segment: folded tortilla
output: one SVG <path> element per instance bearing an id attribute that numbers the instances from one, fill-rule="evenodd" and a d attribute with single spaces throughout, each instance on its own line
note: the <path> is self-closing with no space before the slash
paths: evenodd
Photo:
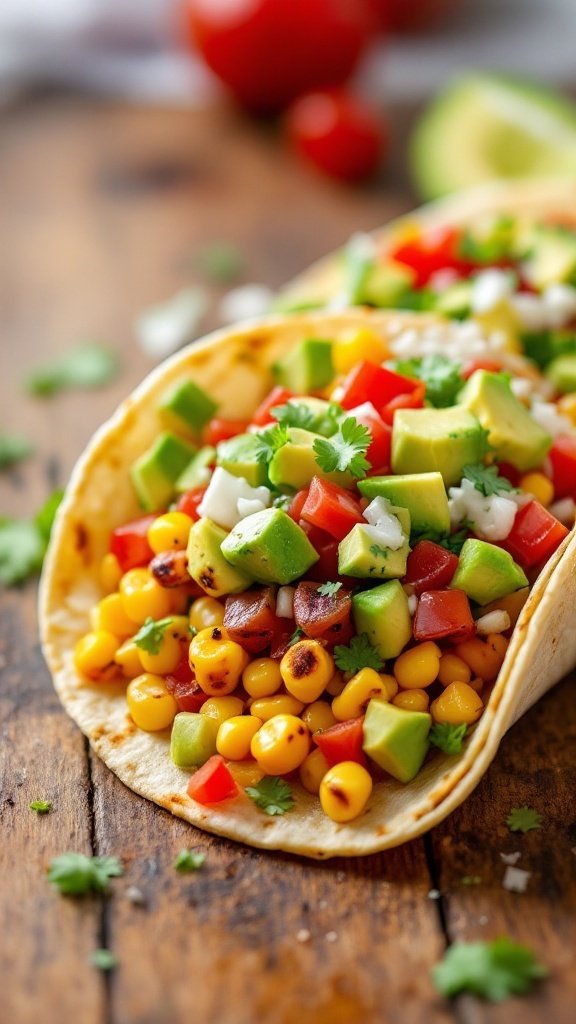
<path id="1" fill-rule="evenodd" d="M 485 773 L 506 730 L 576 663 L 576 631 L 573 627 L 573 609 L 576 602 L 576 538 L 572 532 L 546 566 L 533 587 L 514 632 L 502 669 L 484 712 L 460 756 L 446 756 L 434 750 L 413 782 L 405 786 L 390 778 L 376 783 L 364 814 L 349 824 L 336 824 L 322 812 L 319 800 L 294 783 L 295 808 L 282 816 L 269 817 L 244 795 L 207 808 L 186 796 L 189 774 L 170 762 L 168 732 L 150 734 L 137 729 L 126 710 L 125 683 L 92 683 L 78 676 L 72 663 L 75 644 L 89 628 L 89 610 L 102 595 L 97 574 L 113 528 L 141 514 L 129 477 L 130 467 L 157 437 L 160 427 L 155 407 L 166 388 L 189 376 L 218 401 L 223 417 L 248 418 L 273 384 L 269 367 L 305 336 L 336 338 L 342 330 L 368 326 L 389 341 L 409 327 L 423 336 L 437 318 L 412 314 L 353 312 L 327 316 L 322 314 L 270 319 L 234 330 L 226 329 L 190 346 L 151 373 L 97 433 L 76 466 L 57 517 L 41 583 L 39 612 L 43 650 L 62 704 L 89 739 L 94 750 L 128 787 L 200 828 L 258 847 L 279 849 L 315 858 L 368 854 L 406 842 L 434 826 L 465 799 Z"/>

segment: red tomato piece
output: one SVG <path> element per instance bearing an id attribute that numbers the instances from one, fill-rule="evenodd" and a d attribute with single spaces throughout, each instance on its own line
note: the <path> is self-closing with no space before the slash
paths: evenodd
<path id="1" fill-rule="evenodd" d="M 353 761 L 366 766 L 366 757 L 362 749 L 363 741 L 363 716 L 338 723 L 314 735 L 314 739 L 330 767 L 344 761 Z"/>
<path id="2" fill-rule="evenodd" d="M 288 112 L 286 120 L 287 135 L 294 149 L 303 157 L 328 176 L 347 181 L 356 181 L 370 176 L 377 168 L 387 140 L 387 134 L 385 123 L 368 104 L 359 98 L 340 90 L 328 90 L 309 93 L 297 99 Z"/>
<path id="3" fill-rule="evenodd" d="M 201 503 L 206 491 L 206 487 L 198 487 L 184 493 L 179 499 L 177 503 L 177 510 L 186 514 L 196 522 L 199 518 L 198 507 Z"/>
<path id="4" fill-rule="evenodd" d="M 529 568 L 549 559 L 570 531 L 535 499 L 518 509 L 512 530 L 502 545 L 521 566 Z"/>
<path id="5" fill-rule="evenodd" d="M 460 371 L 460 376 L 466 381 L 477 370 L 485 370 L 491 372 L 500 372 L 502 369 L 502 361 L 493 358 L 483 357 L 478 357 L 466 361 Z"/>
<path id="6" fill-rule="evenodd" d="M 411 268 L 416 274 L 414 285 L 417 289 L 426 286 L 432 276 L 440 270 L 451 269 L 462 275 L 467 275 L 475 268 L 475 264 L 459 257 L 457 249 L 460 233 L 457 229 L 450 227 L 439 227 L 420 236 L 401 243 L 389 254 L 391 258 Z"/>
<path id="7" fill-rule="evenodd" d="M 216 447 L 220 442 L 246 432 L 249 422 L 245 420 L 239 420 L 216 417 L 209 421 L 203 429 L 202 439 L 204 444 Z"/>
<path id="8" fill-rule="evenodd" d="M 147 540 L 147 531 L 158 516 L 150 515 L 125 524 L 113 530 L 110 543 L 110 552 L 116 556 L 123 574 L 133 568 L 146 566 L 155 555 Z"/>
<path id="9" fill-rule="evenodd" d="M 458 566 L 458 556 L 430 540 L 422 540 L 416 544 L 408 557 L 407 564 L 407 570 L 404 582 L 411 585 L 415 594 L 420 595 L 425 591 L 438 590 L 447 588 Z"/>
<path id="10" fill-rule="evenodd" d="M 313 582 L 305 581 L 299 583 L 294 594 L 294 615 L 297 626 L 310 638 L 321 639 L 333 644 L 343 643 L 342 638 L 350 635 L 351 593 L 342 586 L 334 595 L 327 595 L 318 592 L 320 584 Z"/>
<path id="11" fill-rule="evenodd" d="M 383 420 L 388 424 L 392 425 L 395 411 L 399 409 L 406 409 L 423 408 L 426 391 L 426 386 L 424 382 L 415 382 L 415 385 L 410 392 L 401 394 L 390 400 L 381 410 Z"/>
<path id="12" fill-rule="evenodd" d="M 390 427 L 383 419 L 371 403 L 367 402 L 349 411 L 360 424 L 368 428 L 372 436 L 372 440 L 365 456 L 372 466 L 384 467 L 383 472 L 388 472 L 390 465 L 390 459 L 392 432 Z"/>
<path id="13" fill-rule="evenodd" d="M 275 596 L 273 587 L 260 586 L 238 594 L 230 594 L 226 599 L 223 624 L 233 641 L 237 642 L 247 651 L 254 654 L 260 653 L 269 647 L 274 635 L 276 619 L 275 612 Z"/>
<path id="14" fill-rule="evenodd" d="M 419 599 L 413 626 L 414 638 L 419 641 L 432 640 L 447 638 L 455 640 L 474 635 L 475 627 L 467 595 L 462 590 L 436 590 L 422 593 Z"/>
<path id="15" fill-rule="evenodd" d="M 308 495 L 301 509 L 301 518 L 319 529 L 324 531 L 337 540 L 342 540 L 350 531 L 356 523 L 363 523 L 363 519 L 358 504 L 347 491 L 319 477 L 313 477 L 309 489 Z M 312 544 L 316 547 L 311 537 Z"/>
<path id="16" fill-rule="evenodd" d="M 296 494 L 287 510 L 287 514 L 297 523 L 299 523 L 302 517 L 302 509 L 308 497 L 309 492 L 309 488 L 302 489 Z"/>
<path id="17" fill-rule="evenodd" d="M 310 579 L 319 582 L 334 581 L 343 580 L 338 574 L 338 550 L 339 542 L 322 531 L 318 531 L 319 534 L 323 533 L 324 540 L 319 540 L 315 533 L 308 533 L 309 537 L 319 556 L 319 560 L 309 569 L 306 575 Z"/>
<path id="18" fill-rule="evenodd" d="M 283 657 L 287 650 L 291 639 L 296 629 L 296 625 L 293 619 L 283 618 L 276 617 L 273 634 L 270 646 L 269 656 L 274 659 L 279 660 Z"/>
<path id="19" fill-rule="evenodd" d="M 576 435 L 559 435 L 555 438 L 548 456 L 552 466 L 552 479 L 554 486 L 555 498 L 570 497 L 576 499 Z"/>
<path id="20" fill-rule="evenodd" d="M 195 680 L 191 679 L 187 681 L 175 679 L 173 675 L 168 675 L 165 678 L 167 688 L 176 701 L 179 711 L 198 713 L 208 698 Z"/>
<path id="21" fill-rule="evenodd" d="M 271 391 L 257 408 L 252 418 L 252 423 L 259 426 L 263 426 L 275 422 L 275 418 L 271 414 L 271 410 L 286 403 L 291 398 L 295 396 L 292 392 L 280 386 L 276 386 Z"/>
<path id="22" fill-rule="evenodd" d="M 421 382 L 398 374 L 390 370 L 367 361 L 361 361 L 351 370 L 342 383 L 342 393 L 339 401 L 343 408 L 351 410 L 368 402 L 378 411 L 399 395 L 407 395 L 421 386 Z"/>
<path id="23" fill-rule="evenodd" d="M 504 476 L 514 487 L 518 487 L 522 474 L 522 473 L 509 463 L 503 462 L 499 462 L 497 465 L 499 475 Z"/>
<path id="24" fill-rule="evenodd" d="M 225 763 L 223 758 L 219 755 L 214 755 L 191 776 L 187 789 L 188 795 L 197 802 L 203 804 L 210 804 L 219 802 L 237 794 L 238 788 L 236 783 Z"/>

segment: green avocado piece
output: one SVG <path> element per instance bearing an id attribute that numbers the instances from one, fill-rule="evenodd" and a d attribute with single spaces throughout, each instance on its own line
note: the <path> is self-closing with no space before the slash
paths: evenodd
<path id="1" fill-rule="evenodd" d="M 485 605 L 521 588 L 528 586 L 529 582 L 525 574 L 508 552 L 497 546 L 481 540 L 469 539 L 464 542 L 460 555 L 458 567 L 449 588 L 462 590 L 467 596 L 480 605 Z"/>
<path id="2" fill-rule="evenodd" d="M 557 391 L 563 394 L 572 392 L 576 392 L 576 353 L 560 356 L 547 366 L 546 375 L 553 383 Z"/>
<path id="3" fill-rule="evenodd" d="M 454 283 L 436 295 L 434 302 L 434 308 L 439 312 L 453 319 L 463 319 L 469 315 L 471 310 L 472 282 L 467 279 Z"/>
<path id="4" fill-rule="evenodd" d="M 141 505 L 147 512 L 153 512 L 166 507 L 174 496 L 177 479 L 196 453 L 196 448 L 169 432 L 163 432 L 144 454 L 138 458 L 130 470 L 132 482 Z"/>
<path id="5" fill-rule="evenodd" d="M 157 410 L 164 425 L 170 429 L 178 431 L 191 432 L 195 436 L 214 415 L 218 406 L 208 395 L 191 380 L 185 380 L 165 392 L 158 405 Z"/>
<path id="6" fill-rule="evenodd" d="M 352 601 L 353 619 L 357 633 L 366 633 L 384 660 L 397 657 L 412 637 L 412 624 L 406 594 L 398 580 L 391 580 L 372 589 L 363 591 L 353 596 Z"/>
<path id="7" fill-rule="evenodd" d="M 475 415 L 488 433 L 488 443 L 496 460 L 508 462 L 522 472 L 540 466 L 552 444 L 552 438 L 536 421 L 512 391 L 508 377 L 503 374 L 478 369 L 470 377 L 460 395 L 460 404 Z"/>
<path id="8" fill-rule="evenodd" d="M 287 405 L 297 411 L 302 409 L 307 417 L 307 424 L 302 424 L 302 428 L 320 436 L 329 437 L 337 431 L 337 424 L 334 415 L 331 414 L 332 404 L 325 400 L 311 396 L 300 396 L 288 400 Z"/>
<path id="9" fill-rule="evenodd" d="M 358 488 L 361 494 L 371 500 L 379 496 L 387 498 L 393 505 L 409 510 L 412 533 L 420 533 L 426 531 L 433 531 L 443 534 L 450 532 L 450 519 L 447 495 L 442 477 L 439 472 L 431 472 L 389 476 L 377 476 L 358 481 Z"/>
<path id="10" fill-rule="evenodd" d="M 477 418 L 468 410 L 458 405 L 446 408 L 402 409 L 396 411 L 393 423 L 391 464 L 394 473 L 399 475 L 437 472 L 441 475 L 446 488 L 460 482 L 464 465 L 481 461 L 485 453 L 485 434 Z"/>
<path id="11" fill-rule="evenodd" d="M 310 543 L 304 531 L 280 508 L 270 508 L 246 517 L 237 524 L 222 544 L 222 553 L 229 562 L 258 582 L 287 584 L 304 574 L 318 559 L 318 555 Z"/>
<path id="12" fill-rule="evenodd" d="M 318 464 L 313 446 L 315 441 L 320 435 L 298 428 L 288 428 L 289 442 L 276 451 L 268 467 L 269 481 L 276 487 L 291 487 L 297 490 L 307 487 L 314 476 L 319 476 L 341 487 L 349 489 L 354 486 L 354 478 L 350 473 L 337 471 L 325 473 Z"/>
<path id="13" fill-rule="evenodd" d="M 334 372 L 332 360 L 332 341 L 311 338 L 304 340 L 294 347 L 283 360 L 274 365 L 273 372 L 277 383 L 297 394 L 307 394 L 312 391 L 320 390 L 330 384 L 334 376 Z"/>
<path id="14" fill-rule="evenodd" d="M 394 550 L 386 546 L 379 540 L 377 527 L 366 524 L 356 524 L 348 534 L 340 543 L 338 549 L 338 570 L 340 574 L 361 578 L 382 579 L 402 578 L 406 573 L 407 558 L 410 551 L 409 543 L 410 529 L 410 514 L 406 509 L 390 506 L 389 511 L 399 519 L 405 538 L 404 544 L 398 549 Z"/>
<path id="15" fill-rule="evenodd" d="M 539 290 L 543 290 L 552 284 L 559 283 L 574 282 L 576 275 L 576 235 L 572 232 L 561 227 L 547 226 L 540 226 L 535 234 L 533 243 L 529 256 L 524 262 L 526 276 L 532 285 Z"/>
<path id="16" fill-rule="evenodd" d="M 407 784 L 416 776 L 422 765 L 428 750 L 428 735 L 433 721 L 428 713 L 407 710 L 397 707 L 381 698 L 372 698 L 367 706 L 363 727 L 364 740 L 363 751 L 383 769 L 399 781 Z"/>
<path id="17" fill-rule="evenodd" d="M 415 276 L 414 271 L 406 265 L 391 260 L 384 263 L 376 263 L 372 265 L 367 274 L 356 302 L 382 308 L 395 307 L 400 299 L 413 287 Z"/>
<path id="18" fill-rule="evenodd" d="M 216 458 L 216 450 L 211 446 L 204 446 L 195 454 L 184 470 L 176 480 L 175 489 L 179 494 L 195 488 L 206 486 L 209 482 L 212 472 L 210 467 L 214 462 Z"/>
<path id="19" fill-rule="evenodd" d="M 217 450 L 216 463 L 233 475 L 245 478 L 251 486 L 256 487 L 269 483 L 266 465 L 259 460 L 257 454 L 259 446 L 256 434 L 244 433 L 219 443 Z"/>
<path id="20" fill-rule="evenodd" d="M 226 531 L 208 518 L 204 517 L 194 523 L 190 531 L 187 549 L 188 569 L 190 576 L 211 596 L 216 597 L 245 590 L 253 581 L 253 577 L 232 566 L 223 555 L 221 547 L 228 535 Z"/>
<path id="21" fill-rule="evenodd" d="M 170 747 L 170 755 L 174 764 L 182 768 L 192 768 L 201 766 L 212 756 L 216 753 L 216 738 L 218 730 L 218 722 L 207 715 L 189 712 L 179 712 L 175 717 L 172 728 Z"/>

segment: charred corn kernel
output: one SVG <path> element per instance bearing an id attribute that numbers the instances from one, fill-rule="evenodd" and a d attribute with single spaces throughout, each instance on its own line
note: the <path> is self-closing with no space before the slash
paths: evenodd
<path id="1" fill-rule="evenodd" d="M 243 671 L 242 682 L 245 689 L 251 697 L 257 698 L 271 696 L 279 690 L 282 684 L 282 679 L 279 663 L 271 658 L 259 658 L 250 662 Z"/>
<path id="2" fill-rule="evenodd" d="M 331 707 L 327 702 L 320 700 L 312 703 L 302 712 L 301 717 L 313 735 L 320 730 L 325 730 L 336 724 L 337 719 L 335 717 Z"/>
<path id="3" fill-rule="evenodd" d="M 224 618 L 224 607 L 219 601 L 214 598 L 208 597 L 202 597 L 195 600 L 190 609 L 189 619 L 191 627 L 199 631 L 213 627 L 221 626 Z"/>
<path id="4" fill-rule="evenodd" d="M 402 690 L 392 699 L 391 703 L 406 710 L 428 712 L 430 702 L 429 697 L 424 689 L 411 688 L 411 689 Z"/>
<path id="5" fill-rule="evenodd" d="M 263 721 L 267 721 L 278 714 L 299 716 L 305 705 L 290 694 L 279 693 L 268 697 L 253 699 L 250 704 L 250 714 L 255 716 Z"/>
<path id="6" fill-rule="evenodd" d="M 92 630 L 97 631 L 102 630 L 109 632 L 122 639 L 132 636 L 136 631 L 135 623 L 126 615 L 120 594 L 116 592 L 106 596 L 91 609 L 90 620 Z"/>
<path id="7" fill-rule="evenodd" d="M 221 626 L 201 630 L 191 641 L 189 652 L 189 661 L 199 685 L 208 696 L 224 696 L 231 693 L 236 687 L 249 660 L 249 656 L 240 645 L 230 639 L 228 632 Z"/>
<path id="8" fill-rule="evenodd" d="M 247 759 L 242 761 L 228 761 L 226 765 L 238 785 L 244 788 L 250 786 L 254 786 L 258 784 L 265 774 L 254 759 Z"/>
<path id="9" fill-rule="evenodd" d="M 307 756 L 301 765 L 299 771 L 299 776 L 301 783 L 307 791 L 313 794 L 318 794 L 322 780 L 329 768 L 328 762 L 326 760 L 320 749 L 316 748 Z"/>
<path id="10" fill-rule="evenodd" d="M 133 640 L 129 639 L 124 642 L 117 650 L 114 658 L 115 662 L 119 667 L 124 677 L 130 679 L 142 674 L 143 668 L 140 658 L 140 652 Z"/>
<path id="11" fill-rule="evenodd" d="M 171 618 L 170 624 L 165 632 L 177 638 L 177 639 L 190 641 L 191 639 L 189 620 L 187 615 L 178 615 L 174 614 Z"/>
<path id="12" fill-rule="evenodd" d="M 463 682 L 454 682 L 449 684 L 440 696 L 432 702 L 430 709 L 431 714 L 435 722 L 455 724 L 473 724 L 479 717 L 483 708 L 483 703 L 481 699 L 471 686 Z"/>
<path id="13" fill-rule="evenodd" d="M 188 542 L 188 536 L 194 520 L 183 512 L 174 511 L 158 516 L 150 526 L 147 532 L 148 543 L 156 555 L 169 550 L 184 550 Z"/>
<path id="14" fill-rule="evenodd" d="M 138 625 L 142 625 L 149 616 L 155 620 L 167 617 L 172 609 L 170 593 L 166 588 L 162 588 L 146 568 L 135 568 L 125 573 L 120 582 L 119 589 L 124 611 L 131 620 Z"/>
<path id="15" fill-rule="evenodd" d="M 469 666 L 463 659 L 452 653 L 446 653 L 441 656 L 438 677 L 441 684 L 446 686 L 453 682 L 462 682 L 469 683 L 472 676 L 471 670 Z"/>
<path id="16" fill-rule="evenodd" d="M 441 651 L 433 641 L 426 641 L 402 653 L 395 661 L 393 670 L 395 678 L 402 689 L 419 688 L 425 688 L 433 683 L 438 676 Z"/>
<path id="17" fill-rule="evenodd" d="M 266 774 L 275 775 L 283 775 L 299 767 L 308 755 L 310 743 L 309 730 L 299 718 L 290 714 L 278 714 L 263 724 L 251 741 L 251 753 Z"/>
<path id="18" fill-rule="evenodd" d="M 336 671 L 327 684 L 325 689 L 327 694 L 333 697 L 339 696 L 346 684 L 342 674 L 340 671 Z"/>
<path id="19" fill-rule="evenodd" d="M 74 656 L 74 664 L 77 672 L 94 680 L 104 680 L 112 677 L 117 670 L 114 659 L 120 642 L 117 637 L 111 633 L 103 630 L 87 632 L 79 641 L 76 646 Z"/>
<path id="20" fill-rule="evenodd" d="M 262 724 L 262 720 L 250 715 L 235 715 L 222 722 L 218 730 L 216 744 L 218 753 L 224 757 L 234 761 L 243 761 L 249 757 L 251 741 Z"/>
<path id="21" fill-rule="evenodd" d="M 385 688 L 385 695 L 389 701 L 398 694 L 399 687 L 395 677 L 387 674 L 379 673 L 379 677 Z"/>
<path id="22" fill-rule="evenodd" d="M 280 672 L 287 690 L 295 697 L 305 703 L 312 703 L 321 695 L 334 673 L 334 660 L 318 640 L 310 639 L 304 639 L 296 643 L 287 650 L 280 663 Z"/>
<path id="23" fill-rule="evenodd" d="M 321 805 L 326 815 L 336 822 L 347 822 L 359 816 L 363 810 L 372 792 L 372 778 L 366 768 L 356 762 L 344 761 L 330 768 L 324 776 L 320 784 L 319 793 Z"/>
<path id="24" fill-rule="evenodd" d="M 521 490 L 534 496 L 543 506 L 547 507 L 553 501 L 554 495 L 554 487 L 550 479 L 541 473 L 535 472 L 524 474 L 518 483 Z"/>
<path id="25" fill-rule="evenodd" d="M 387 699 L 387 688 L 380 676 L 374 669 L 364 668 L 354 675 L 346 684 L 341 694 L 332 701 L 332 711 L 337 721 L 344 721 L 358 717 L 363 714 L 370 699 L 374 697 L 379 697 Z"/>
<path id="26" fill-rule="evenodd" d="M 213 697 L 205 701 L 200 710 L 200 713 L 209 717 L 216 721 L 219 726 L 229 719 L 236 717 L 241 716 L 244 709 L 244 703 L 241 698 L 230 696 L 224 696 L 222 697 Z"/>
<path id="27" fill-rule="evenodd" d="M 141 729 L 148 732 L 159 731 L 170 727 L 178 710 L 177 702 L 168 691 L 164 680 L 161 676 L 145 673 L 133 679 L 128 685 L 126 695 L 130 713 L 136 725 Z"/>
<path id="28" fill-rule="evenodd" d="M 576 394 L 571 393 L 561 397 L 558 401 L 557 404 L 558 411 L 563 415 L 567 417 L 576 425 Z"/>
<path id="29" fill-rule="evenodd" d="M 467 663 L 474 675 L 479 677 L 486 681 L 491 681 L 496 678 L 502 665 L 508 644 L 507 640 L 499 634 L 490 634 L 485 640 L 475 637 L 456 645 L 456 654 Z"/>
<path id="30" fill-rule="evenodd" d="M 122 572 L 117 557 L 111 553 L 107 553 L 101 560 L 99 573 L 100 583 L 102 588 L 107 595 L 117 590 L 122 576 Z"/>
<path id="31" fill-rule="evenodd" d="M 368 361 L 372 363 L 379 364 L 390 357 L 390 349 L 381 337 L 374 331 L 369 328 L 362 328 L 346 332 L 334 341 L 332 349 L 332 356 L 334 369 L 337 374 L 346 374 L 357 364 L 361 361 Z"/>
<path id="32" fill-rule="evenodd" d="M 164 675 L 172 673 L 182 658 L 182 647 L 180 639 L 174 635 L 167 629 L 164 633 L 160 646 L 157 653 L 152 653 L 142 648 L 139 648 L 140 659 L 144 672 L 160 675 Z"/>

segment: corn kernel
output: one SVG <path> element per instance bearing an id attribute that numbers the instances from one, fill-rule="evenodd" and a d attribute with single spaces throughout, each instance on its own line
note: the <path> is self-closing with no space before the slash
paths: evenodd
<path id="1" fill-rule="evenodd" d="M 476 677 L 471 679 L 468 684 L 476 693 L 481 695 L 484 686 L 484 682 L 480 677 Z"/>
<path id="2" fill-rule="evenodd" d="M 325 730 L 336 724 L 336 719 L 330 705 L 324 701 L 320 700 L 312 703 L 302 712 L 301 717 L 309 729 L 312 735 L 319 731 Z"/>
<path id="3" fill-rule="evenodd" d="M 544 507 L 548 507 L 554 499 L 554 487 L 550 479 L 542 473 L 535 472 L 531 472 L 523 475 L 519 482 L 519 486 L 521 490 L 534 496 Z"/>
<path id="4" fill-rule="evenodd" d="M 372 778 L 366 768 L 356 762 L 344 761 L 330 768 L 322 779 L 319 790 L 320 802 L 325 813 L 328 817 L 337 822 L 346 822 L 358 817 L 364 809 L 372 791 Z"/>
<path id="5" fill-rule="evenodd" d="M 103 630 L 109 632 L 122 639 L 132 636 L 137 631 L 135 623 L 126 615 L 121 596 L 117 591 L 108 595 L 101 600 L 90 610 L 90 622 L 93 631 Z"/>
<path id="6" fill-rule="evenodd" d="M 527 600 L 530 592 L 530 588 L 526 587 L 518 590 L 484 606 L 478 611 L 481 616 L 496 610 L 502 610 L 507 612 L 510 618 L 511 629 L 515 626 L 523 607 Z"/>
<path id="7" fill-rule="evenodd" d="M 322 780 L 329 768 L 329 766 L 322 752 L 319 748 L 315 748 L 306 758 L 301 765 L 299 771 L 300 782 L 307 791 L 313 794 L 318 794 Z"/>
<path id="8" fill-rule="evenodd" d="M 399 687 L 395 677 L 387 674 L 379 673 L 380 679 L 384 686 L 385 690 L 383 696 L 386 696 L 389 701 L 398 694 Z"/>
<path id="9" fill-rule="evenodd" d="M 444 687 L 455 681 L 469 683 L 472 676 L 471 670 L 468 664 L 461 658 L 454 654 L 448 652 L 440 657 L 440 666 L 438 676 L 440 682 Z"/>
<path id="10" fill-rule="evenodd" d="M 435 722 L 455 724 L 472 724 L 479 718 L 483 708 L 483 703 L 481 699 L 471 686 L 463 682 L 454 682 L 449 684 L 440 696 L 432 702 L 430 711 Z"/>
<path id="11" fill-rule="evenodd" d="M 242 682 L 245 689 L 250 696 L 256 698 L 271 696 L 279 690 L 282 684 L 282 680 L 279 663 L 271 658 L 259 658 L 250 662 L 243 671 Z"/>
<path id="12" fill-rule="evenodd" d="M 361 716 L 365 712 L 368 702 L 374 697 L 387 698 L 387 685 L 373 668 L 364 668 L 354 675 L 346 684 L 341 694 L 332 701 L 332 711 L 337 721 L 344 721 Z"/>
<path id="13" fill-rule="evenodd" d="M 558 400 L 557 405 L 558 411 L 572 421 L 573 424 L 576 425 L 576 393 L 570 393 L 565 395 L 564 395 Z"/>
<path id="14" fill-rule="evenodd" d="M 332 356 L 334 369 L 337 374 L 346 374 L 361 361 L 366 361 L 376 364 L 380 364 L 391 355 L 389 347 L 383 339 L 373 330 L 367 327 L 357 329 L 344 332 L 334 341 L 332 348 Z"/>
<path id="15" fill-rule="evenodd" d="M 145 673 L 132 679 L 127 688 L 126 695 L 130 713 L 136 725 L 144 731 L 151 732 L 159 731 L 167 728 L 171 725 L 178 710 L 177 702 L 168 691 L 164 680 L 161 676 Z"/>
<path id="16" fill-rule="evenodd" d="M 216 721 L 219 726 L 224 722 L 231 718 L 242 716 L 244 708 L 244 702 L 240 698 L 232 696 L 224 696 L 222 697 L 212 697 L 205 701 L 200 710 L 200 714 L 206 715 Z"/>
<path id="17" fill-rule="evenodd" d="M 74 656 L 74 664 L 77 671 L 81 674 L 95 681 L 107 681 L 117 675 L 117 667 L 114 660 L 116 652 L 119 646 L 119 641 L 117 636 L 102 630 L 87 633 L 79 641 L 76 646 Z"/>
<path id="18" fill-rule="evenodd" d="M 393 671 L 399 686 L 404 689 L 415 688 L 423 689 L 432 684 L 437 679 L 441 652 L 437 645 L 431 641 L 426 641 L 402 653 L 395 661 Z"/>
<path id="19" fill-rule="evenodd" d="M 102 588 L 107 595 L 117 590 L 122 576 L 122 572 L 117 557 L 111 553 L 107 553 L 102 559 L 100 564 L 99 575 L 100 583 Z"/>
<path id="20" fill-rule="evenodd" d="M 297 642 L 287 650 L 280 663 L 280 672 L 287 690 L 294 696 L 305 703 L 312 703 L 321 695 L 334 673 L 334 660 L 318 640 L 306 639 Z"/>
<path id="21" fill-rule="evenodd" d="M 250 754 L 250 747 L 252 739 L 262 724 L 261 720 L 251 715 L 239 715 L 228 718 L 221 723 L 218 731 L 216 743 L 218 753 L 224 757 L 234 761 L 242 761 L 248 758 Z"/>
<path id="22" fill-rule="evenodd" d="M 487 682 L 492 681 L 497 677 L 501 667 L 507 650 L 508 640 L 499 634 L 490 634 L 485 640 L 475 637 L 457 644 L 455 649 L 459 657 L 467 663 L 474 675 L 478 676 Z"/>
<path id="23" fill-rule="evenodd" d="M 132 639 L 128 639 L 120 646 L 116 652 L 114 660 L 120 669 L 124 678 L 131 679 L 136 677 L 141 674 L 143 670 L 142 663 L 140 659 L 140 653 L 138 648 Z"/>
<path id="24" fill-rule="evenodd" d="M 279 693 L 268 697 L 253 699 L 250 703 L 250 714 L 255 716 L 263 721 L 267 721 L 271 718 L 281 714 L 299 716 L 305 705 L 290 694 Z"/>
<path id="25" fill-rule="evenodd" d="M 279 714 L 264 723 L 252 739 L 251 746 L 251 753 L 265 773 L 272 775 L 283 775 L 299 767 L 308 755 L 310 743 L 309 731 L 303 722 L 292 714 Z"/>
<path id="26" fill-rule="evenodd" d="M 148 543 L 156 555 L 165 551 L 174 550 L 184 550 L 188 542 L 188 536 L 194 520 L 183 512 L 174 511 L 158 516 L 150 526 L 147 532 Z"/>
<path id="27" fill-rule="evenodd" d="M 238 785 L 244 788 L 250 786 L 256 786 L 261 780 L 265 774 L 254 759 L 249 758 L 242 761 L 227 761 L 226 765 Z"/>
<path id="28" fill-rule="evenodd" d="M 219 600 L 209 597 L 202 597 L 195 600 L 191 606 L 189 616 L 190 626 L 198 631 L 209 628 L 222 626 L 224 618 L 224 607 Z"/>
<path id="29" fill-rule="evenodd" d="M 189 661 L 199 685 L 208 696 L 224 696 L 231 693 L 236 688 L 250 657 L 240 645 L 230 639 L 228 632 L 222 626 L 202 630 L 192 639 L 189 652 Z"/>
<path id="30" fill-rule="evenodd" d="M 179 639 L 166 629 L 162 638 L 158 651 L 155 653 L 151 653 L 143 648 L 139 648 L 140 659 L 144 672 L 160 675 L 166 675 L 174 671 L 182 657 L 182 645 Z"/>
<path id="31" fill-rule="evenodd" d="M 172 609 L 170 593 L 167 589 L 161 587 L 146 568 L 134 568 L 125 573 L 120 582 L 119 586 L 124 612 L 136 625 L 142 625 L 149 616 L 155 620 L 167 617 Z"/>
<path id="32" fill-rule="evenodd" d="M 327 694 L 333 697 L 339 696 L 346 684 L 346 682 L 341 671 L 336 671 L 325 687 L 325 690 Z"/>
<path id="33" fill-rule="evenodd" d="M 428 711 L 430 702 L 428 694 L 422 689 L 413 688 L 402 690 L 392 699 L 391 703 L 406 710 L 424 712 Z"/>

